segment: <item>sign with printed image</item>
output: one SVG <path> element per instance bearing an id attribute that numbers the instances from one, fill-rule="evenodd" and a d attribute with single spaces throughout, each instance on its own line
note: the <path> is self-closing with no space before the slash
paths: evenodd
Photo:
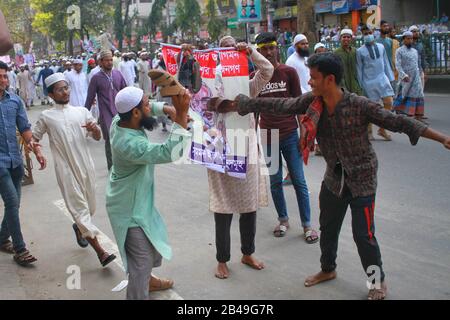
<path id="1" fill-rule="evenodd" d="M 262 20 L 261 11 L 261 0 L 238 0 L 237 13 L 237 17 L 239 22 L 259 22 Z"/>

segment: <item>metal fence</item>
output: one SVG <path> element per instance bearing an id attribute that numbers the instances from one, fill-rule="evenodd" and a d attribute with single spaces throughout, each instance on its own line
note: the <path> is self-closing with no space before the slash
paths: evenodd
<path id="1" fill-rule="evenodd" d="M 424 47 L 428 68 L 426 68 L 426 73 L 432 75 L 450 75 L 450 32 L 448 33 L 433 34 L 422 38 L 422 42 Z M 332 41 L 324 43 L 328 50 L 333 51 L 340 47 L 340 42 Z M 287 59 L 287 51 L 290 46 L 280 46 L 280 57 L 283 64 Z M 354 45 L 357 49 L 364 44 L 361 38 L 354 41 Z M 315 45 L 311 45 L 311 52 L 314 46 Z M 398 41 L 402 41 L 400 37 Z"/>

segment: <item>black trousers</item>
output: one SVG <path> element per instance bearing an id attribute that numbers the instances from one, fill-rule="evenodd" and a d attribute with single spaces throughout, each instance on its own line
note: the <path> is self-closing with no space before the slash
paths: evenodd
<path id="1" fill-rule="evenodd" d="M 233 217 L 233 214 L 214 213 L 215 220 L 216 238 L 216 251 L 217 249 L 216 257 L 217 261 L 224 264 L 230 260 L 230 230 Z M 256 218 L 256 212 L 246 213 L 240 214 L 239 227 L 240 225 L 241 249 L 243 255 L 252 255 L 255 251 Z"/>
<path id="2" fill-rule="evenodd" d="M 366 197 L 361 197 L 353 198 L 348 187 L 344 188 L 343 197 L 335 196 L 322 182 L 322 186 L 319 198 L 320 204 L 320 226 L 321 236 L 320 240 L 321 256 L 321 267 L 323 272 L 333 272 L 336 268 L 336 262 L 339 236 L 341 228 L 348 206 L 350 205 L 352 216 L 352 227 L 353 237 L 356 244 L 363 268 L 367 275 L 370 276 L 374 274 L 374 267 L 379 271 L 379 275 L 375 274 L 374 280 L 384 281 L 385 276 L 382 267 L 381 253 L 375 235 L 374 210 L 375 204 L 375 195 Z"/>
<path id="3" fill-rule="evenodd" d="M 105 153 L 107 161 L 107 165 L 108 171 L 111 169 L 112 165 L 112 156 L 110 140 L 109 135 L 106 137 L 105 138 Z"/>

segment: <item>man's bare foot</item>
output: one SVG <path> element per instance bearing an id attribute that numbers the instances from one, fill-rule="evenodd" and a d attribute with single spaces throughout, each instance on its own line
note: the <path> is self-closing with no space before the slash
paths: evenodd
<path id="1" fill-rule="evenodd" d="M 227 279 L 229 276 L 229 270 L 226 263 L 218 263 L 217 269 L 216 270 L 215 277 L 219 278 L 220 279 Z"/>
<path id="2" fill-rule="evenodd" d="M 305 287 L 311 287 L 320 283 L 323 282 L 335 279 L 337 276 L 336 270 L 328 273 L 326 273 L 322 271 L 312 276 L 307 277 L 304 283 Z"/>
<path id="3" fill-rule="evenodd" d="M 247 265 L 254 269 L 258 270 L 262 270 L 265 267 L 263 263 L 257 260 L 251 255 L 243 255 L 242 259 L 241 260 L 242 263 Z"/>
<path id="4" fill-rule="evenodd" d="M 373 289 L 369 290 L 368 299 L 369 300 L 383 300 L 386 298 L 387 292 L 387 286 L 385 282 L 382 282 L 381 284 L 381 288 L 379 289 Z"/>

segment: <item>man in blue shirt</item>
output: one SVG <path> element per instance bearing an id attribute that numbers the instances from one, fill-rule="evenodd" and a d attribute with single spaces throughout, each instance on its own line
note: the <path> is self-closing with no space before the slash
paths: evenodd
<path id="1" fill-rule="evenodd" d="M 41 70 L 38 76 L 37 82 L 38 86 L 41 79 L 42 78 L 43 91 L 44 95 L 44 100 L 42 103 L 43 105 L 47 104 L 51 104 L 49 100 L 48 99 L 48 93 L 47 88 L 45 84 L 45 79 L 54 73 L 53 72 L 49 67 L 49 65 L 48 61 L 45 61 L 44 64 L 44 69 Z"/>
<path id="2" fill-rule="evenodd" d="M 14 260 L 19 264 L 23 266 L 29 265 L 37 260 L 26 248 L 21 231 L 19 216 L 19 212 L 21 189 L 21 184 L 24 172 L 22 157 L 16 135 L 16 128 L 29 147 L 35 154 L 37 159 L 43 170 L 46 165 L 46 160 L 42 155 L 39 149 L 39 145 L 32 142 L 32 134 L 26 112 L 22 102 L 20 98 L 14 94 L 7 91 L 9 84 L 7 74 L 8 66 L 4 63 L 0 61 L 0 194 L 4 202 L 4 214 L 0 229 L 0 250 L 14 254 Z"/>

